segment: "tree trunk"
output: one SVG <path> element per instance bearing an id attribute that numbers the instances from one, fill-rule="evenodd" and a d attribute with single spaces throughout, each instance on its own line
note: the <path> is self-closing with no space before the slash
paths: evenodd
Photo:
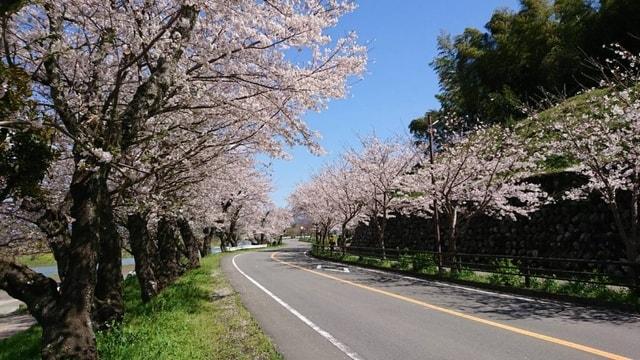
<path id="1" fill-rule="evenodd" d="M 627 275 L 630 287 L 633 293 L 636 294 L 640 293 L 639 284 L 640 269 L 639 268 L 640 258 L 638 248 L 640 244 L 640 239 L 637 238 L 637 212 L 635 208 L 636 203 L 638 200 L 635 191 L 632 195 L 632 201 L 631 205 L 632 209 L 632 213 L 630 221 L 631 223 L 630 229 L 625 227 L 622 214 L 616 202 L 609 203 L 609 207 L 612 213 L 617 230 L 625 246 L 625 252 L 627 260 L 632 263 L 632 264 L 627 271 Z"/>
<path id="2" fill-rule="evenodd" d="M 14 263 L 4 259 L 0 259 L 0 288 L 4 289 L 11 296 L 26 303 L 30 313 L 36 318 L 43 330 L 42 341 L 43 346 L 41 355 L 43 359 L 58 359 L 67 358 L 96 359 L 95 343 L 90 323 L 86 324 L 79 323 L 80 317 L 71 304 L 63 304 L 61 296 L 57 289 L 57 284 L 54 280 L 32 270 L 26 266 Z"/>
<path id="3" fill-rule="evenodd" d="M 161 289 L 172 283 L 176 278 L 182 274 L 182 270 L 179 260 L 180 256 L 179 245 L 179 235 L 177 230 L 177 226 L 174 220 L 163 216 L 158 223 L 157 236 L 159 255 L 158 281 Z"/>
<path id="4" fill-rule="evenodd" d="M 129 232 L 129 241 L 134 256 L 136 276 L 140 285 L 142 302 L 147 302 L 152 298 L 157 295 L 159 291 L 158 283 L 156 276 L 154 262 L 157 261 L 157 249 L 156 245 L 150 238 L 147 227 L 147 220 L 145 216 L 140 213 L 133 213 L 128 216 L 127 223 L 127 228 Z"/>
<path id="5" fill-rule="evenodd" d="M 327 244 L 329 243 L 329 226 L 325 226 L 323 236 Z"/>
<path id="6" fill-rule="evenodd" d="M 458 272 L 461 270 L 461 266 L 459 260 L 457 256 L 457 239 L 458 235 L 457 230 L 458 225 L 457 220 L 457 209 L 454 209 L 450 216 L 449 243 L 448 253 L 450 254 L 452 263 L 451 268 L 451 272 Z"/>
<path id="7" fill-rule="evenodd" d="M 96 345 L 91 316 L 96 279 L 96 257 L 100 230 L 98 194 L 100 190 L 100 171 L 90 171 L 76 167 L 70 188 L 70 193 L 73 202 L 69 213 L 73 219 L 71 240 L 68 255 L 68 272 L 60 285 L 60 294 L 52 310 L 43 312 L 43 320 L 42 355 L 43 359 L 65 359 L 72 358 L 93 359 L 97 358 Z"/>
<path id="8" fill-rule="evenodd" d="M 233 247 L 237 246 L 236 231 L 237 222 L 240 210 L 238 209 L 234 214 L 230 221 L 228 234 L 227 232 L 225 247 L 228 245 L 229 246 Z"/>
<path id="9" fill-rule="evenodd" d="M 239 235 L 235 232 L 231 234 L 230 239 L 231 240 L 230 245 L 233 247 L 237 247 L 239 242 Z"/>
<path id="10" fill-rule="evenodd" d="M 338 239 L 338 245 L 340 248 L 343 255 L 347 254 L 346 253 L 346 222 L 343 222 L 341 226 L 341 234 L 339 238 Z"/>
<path id="11" fill-rule="evenodd" d="M 97 280 L 94 301 L 93 317 L 96 328 L 101 329 L 107 328 L 121 321 L 124 315 L 122 263 L 122 241 L 115 224 L 113 211 L 106 181 L 106 171 L 101 178 L 100 191 L 98 195 L 100 223 L 100 240 L 98 258 Z"/>
<path id="12" fill-rule="evenodd" d="M 202 242 L 201 245 L 200 253 L 201 257 L 204 257 L 209 255 L 211 251 L 211 247 L 214 234 L 214 231 L 212 227 L 209 227 L 204 229 L 204 237 Z"/>
<path id="13" fill-rule="evenodd" d="M 24 302 L 43 329 L 41 354 L 43 359 L 93 359 L 97 357 L 95 337 L 93 330 L 91 315 L 96 279 L 96 257 L 100 228 L 98 195 L 100 188 L 101 171 L 92 171 L 76 166 L 70 188 L 70 197 L 71 205 L 69 215 L 74 219 L 70 238 L 62 234 L 69 245 L 63 244 L 56 249 L 56 257 L 61 260 L 60 269 L 65 272 L 59 287 L 54 280 L 37 273 L 25 266 L 15 264 L 0 258 L 0 287 L 6 290 L 11 296 Z M 78 156 L 75 164 L 79 163 Z M 87 168 L 93 167 L 89 163 Z"/>
<path id="14" fill-rule="evenodd" d="M 198 240 L 194 234 L 189 223 L 189 221 L 182 217 L 178 219 L 178 224 L 181 236 L 184 243 L 186 252 L 186 256 L 188 260 L 188 267 L 191 269 L 196 268 L 200 266 L 199 245 Z"/>
<path id="15" fill-rule="evenodd" d="M 382 259 L 386 261 L 386 254 L 385 239 L 384 239 L 386 223 L 386 218 L 382 217 L 382 218 L 375 217 L 374 220 L 375 225 L 376 223 L 376 228 L 377 232 L 378 242 L 381 248 L 382 255 Z"/>
<path id="16" fill-rule="evenodd" d="M 69 260 L 67 254 L 70 242 L 71 242 L 71 235 L 69 231 L 69 224 L 63 211 L 54 210 L 50 209 L 46 209 L 43 215 L 38 221 L 38 226 L 47 236 L 47 242 L 53 254 L 56 261 L 58 272 L 58 276 L 62 282 L 64 279 L 68 271 L 69 264 L 68 263 Z"/>
<path id="17" fill-rule="evenodd" d="M 638 244 L 640 243 L 640 239 L 636 238 L 629 238 L 624 240 L 627 258 L 627 260 L 632 264 L 629 268 L 628 272 L 628 276 L 632 292 L 637 295 L 640 295 L 640 255 L 638 249 Z"/>

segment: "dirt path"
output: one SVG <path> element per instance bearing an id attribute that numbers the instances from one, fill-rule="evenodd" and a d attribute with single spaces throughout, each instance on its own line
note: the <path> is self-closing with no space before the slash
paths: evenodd
<path id="1" fill-rule="evenodd" d="M 29 329 L 35 323 L 35 319 L 27 314 L 25 315 L 11 315 L 0 317 L 0 340 L 11 336 L 19 332 Z"/>

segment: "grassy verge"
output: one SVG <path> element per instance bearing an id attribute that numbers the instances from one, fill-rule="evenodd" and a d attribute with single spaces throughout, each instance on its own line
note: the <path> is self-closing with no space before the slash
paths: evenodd
<path id="1" fill-rule="evenodd" d="M 0 359 L 3 360 L 26 359 L 40 359 L 40 346 L 41 330 L 39 326 L 34 326 L 27 330 L 16 334 L 10 337 L 0 341 Z"/>
<path id="2" fill-rule="evenodd" d="M 31 267 L 51 266 L 56 265 L 56 260 L 51 252 L 44 253 L 30 254 L 16 256 L 16 261 L 21 264 Z M 122 252 L 122 257 L 125 258 L 131 257 L 131 254 L 130 254 L 124 250 Z"/>
<path id="3" fill-rule="evenodd" d="M 42 254 L 23 255 L 17 256 L 16 259 L 17 262 L 30 267 L 48 266 L 55 265 L 56 263 L 55 259 L 52 253 L 40 253 Z"/>
<path id="4" fill-rule="evenodd" d="M 148 304 L 143 304 L 139 299 L 139 288 L 134 277 L 127 279 L 125 286 L 126 314 L 123 324 L 109 331 L 97 334 L 98 348 L 101 359 L 280 359 L 281 357 L 245 308 L 220 271 L 220 255 L 213 255 L 203 259 L 201 267 L 188 273 Z M 36 326 L 31 329 L 4 340 L 0 341 L 0 360 L 38 358 L 40 335 L 40 329 Z"/>
<path id="5" fill-rule="evenodd" d="M 632 311 L 640 311 L 640 298 L 625 288 L 594 284 L 576 281 L 567 281 L 532 277 L 529 286 L 526 286 L 523 275 L 517 273 L 509 274 L 492 274 L 472 271 L 467 268 L 457 272 L 446 271 L 439 273 L 434 259 L 430 256 L 401 256 L 398 260 L 383 259 L 376 257 L 347 254 L 343 255 L 338 252 L 332 254 L 325 252 L 317 255 L 318 257 L 339 262 L 407 274 L 429 279 L 444 280 L 500 290 L 536 296 L 543 296 L 565 300 L 620 308 Z"/>
<path id="6" fill-rule="evenodd" d="M 314 242 L 314 238 L 310 236 L 301 236 L 300 237 L 296 237 L 292 238 L 294 239 L 301 242 L 312 243 Z"/>

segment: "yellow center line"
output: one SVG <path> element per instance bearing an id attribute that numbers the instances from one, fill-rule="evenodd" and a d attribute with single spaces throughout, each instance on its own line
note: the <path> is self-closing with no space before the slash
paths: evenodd
<path id="1" fill-rule="evenodd" d="M 276 252 L 271 255 L 271 259 L 289 266 L 346 284 L 414 304 L 430 309 L 486 325 L 498 328 L 515 333 L 571 348 L 577 350 L 596 355 L 609 359 L 624 360 L 631 360 L 630 358 L 572 342 L 530 331 L 516 327 L 485 319 L 442 307 L 430 304 L 422 301 L 380 289 L 353 282 L 334 276 L 302 267 L 279 259 L 275 256 L 280 252 Z"/>

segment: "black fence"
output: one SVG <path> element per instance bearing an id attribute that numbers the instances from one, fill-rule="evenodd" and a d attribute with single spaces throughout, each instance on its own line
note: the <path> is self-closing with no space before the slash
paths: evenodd
<path id="1" fill-rule="evenodd" d="M 426 268 L 431 268 L 436 273 L 445 270 L 453 270 L 462 271 L 467 270 L 507 276 L 519 276 L 523 278 L 525 285 L 529 286 L 532 278 L 560 280 L 603 285 L 609 285 L 636 288 L 640 282 L 640 264 L 624 261 L 612 261 L 543 257 L 458 253 L 442 253 L 394 248 L 381 248 L 348 246 L 343 249 L 333 246 L 325 246 L 313 244 L 313 254 L 329 256 L 348 255 L 358 256 L 364 262 L 372 259 L 379 261 L 384 259 L 396 262 L 395 266 L 401 268 L 410 264 L 413 271 L 419 271 Z"/>

